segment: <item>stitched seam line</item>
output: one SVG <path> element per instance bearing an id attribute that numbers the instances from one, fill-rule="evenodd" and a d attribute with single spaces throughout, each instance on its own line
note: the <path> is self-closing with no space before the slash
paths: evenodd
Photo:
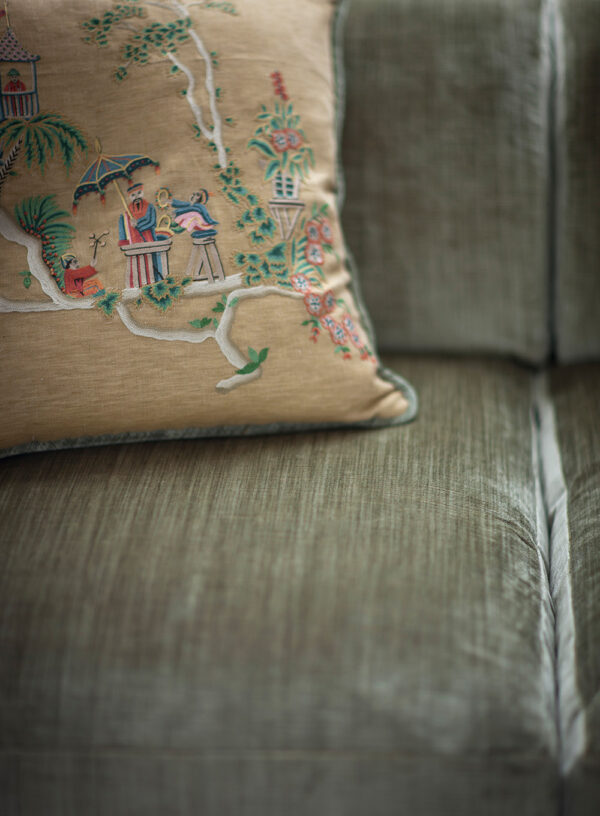
<path id="1" fill-rule="evenodd" d="M 557 434 L 554 408 L 548 386 L 548 373 L 542 373 L 536 377 L 534 385 L 534 402 L 537 419 L 537 431 L 539 451 L 540 475 L 549 535 L 549 567 L 551 599 L 555 610 L 554 639 L 555 643 L 556 703 L 560 766 L 563 777 L 567 775 L 585 752 L 586 744 L 585 710 L 577 682 L 576 643 L 576 632 L 570 578 L 570 544 L 568 514 L 568 492 L 564 477 Z M 564 801 L 561 801 L 561 813 L 564 813 Z"/>

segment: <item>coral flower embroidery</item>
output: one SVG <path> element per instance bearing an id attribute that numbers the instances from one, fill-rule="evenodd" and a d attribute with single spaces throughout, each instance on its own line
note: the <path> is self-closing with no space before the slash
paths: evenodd
<path id="1" fill-rule="evenodd" d="M 286 151 L 288 148 L 288 144 L 286 132 L 283 130 L 273 130 L 271 137 L 271 142 L 273 147 L 276 151 L 281 153 Z"/>
<path id="2" fill-rule="evenodd" d="M 304 300 L 307 309 L 309 313 L 317 317 L 323 314 L 323 304 L 321 298 L 318 294 L 314 293 L 309 293 L 305 295 Z"/>
<path id="3" fill-rule="evenodd" d="M 333 291 L 329 290 L 324 293 L 322 300 L 323 302 L 324 308 L 326 312 L 331 312 L 335 308 L 336 302 L 335 297 Z"/>
<path id="4" fill-rule="evenodd" d="M 308 241 L 306 247 L 306 258 L 309 263 L 316 265 L 322 265 L 324 261 L 324 257 L 321 246 L 320 244 Z"/>
<path id="5" fill-rule="evenodd" d="M 344 314 L 341 321 L 343 326 L 345 327 L 347 331 L 351 333 L 356 331 L 356 327 L 354 322 L 352 318 L 348 314 Z"/>
<path id="6" fill-rule="evenodd" d="M 295 150 L 301 147 L 303 142 L 301 134 L 297 130 L 288 128 L 284 131 L 287 137 L 287 143 L 290 148 Z"/>
<path id="7" fill-rule="evenodd" d="M 333 239 L 332 230 L 330 224 L 328 220 L 323 220 L 320 226 L 320 235 L 322 239 L 325 243 L 331 243 Z"/>
<path id="8" fill-rule="evenodd" d="M 292 275 L 290 279 L 292 285 L 295 290 L 299 292 L 305 293 L 309 292 L 310 288 L 310 283 L 308 279 L 304 274 L 298 273 L 299 274 Z"/>
<path id="9" fill-rule="evenodd" d="M 331 331 L 338 325 L 333 318 L 329 316 L 326 316 L 321 318 L 320 322 L 323 327 Z"/>
<path id="10" fill-rule="evenodd" d="M 305 230 L 309 241 L 315 243 L 319 243 L 321 238 L 320 225 L 318 221 L 313 220 L 306 222 Z"/>

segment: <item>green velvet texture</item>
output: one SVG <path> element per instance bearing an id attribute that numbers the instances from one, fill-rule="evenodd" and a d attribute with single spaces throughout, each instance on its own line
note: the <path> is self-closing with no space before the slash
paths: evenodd
<path id="1" fill-rule="evenodd" d="M 309 814 L 500 813 L 540 814 L 554 812 L 557 781 L 550 603 L 539 535 L 530 420 L 531 376 L 510 363 L 398 357 L 387 362 L 406 371 L 423 394 L 423 419 L 405 428 L 368 432 L 344 431 L 263 438 L 172 442 L 32 454 L 5 461 L 0 472 L 0 519 L 6 544 L 0 552 L 0 681 L 7 697 L 1 715 L 2 773 L 13 802 L 27 803 L 26 814 L 82 813 L 97 794 L 106 813 L 126 814 L 138 787 L 147 813 Z M 171 798 L 173 810 L 159 810 Z"/>
<path id="2" fill-rule="evenodd" d="M 560 11 L 559 46 L 558 158 L 558 254 L 556 296 L 556 315 L 558 355 L 563 362 L 600 358 L 600 235 L 599 222 L 600 196 L 600 4 L 595 0 L 556 0 Z"/>
<path id="3" fill-rule="evenodd" d="M 547 221 L 548 201 L 548 91 L 550 78 L 549 39 L 544 25 L 542 0 L 354 0 L 348 17 L 345 44 L 347 95 L 343 155 L 347 192 L 344 220 L 346 236 L 361 271 L 361 286 L 382 348 L 393 351 L 422 350 L 510 354 L 532 362 L 544 361 L 549 349 Z"/>
<path id="4" fill-rule="evenodd" d="M 588 364 L 560 368 L 554 373 L 551 382 L 556 414 L 557 431 L 567 495 L 571 595 L 575 629 L 575 677 L 585 714 L 586 747 L 571 777 L 568 788 L 570 807 L 567 811 L 568 816 L 591 816 L 600 812 L 600 533 L 600 424 L 598 420 L 600 400 L 600 364 Z"/>

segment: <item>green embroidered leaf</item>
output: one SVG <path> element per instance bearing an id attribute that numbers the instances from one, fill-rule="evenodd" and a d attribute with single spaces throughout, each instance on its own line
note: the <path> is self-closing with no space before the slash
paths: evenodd
<path id="1" fill-rule="evenodd" d="M 271 158 L 276 157 L 276 154 L 270 144 L 263 140 L 254 138 L 249 140 L 248 145 L 249 148 L 254 147 L 261 151 L 262 153 Z"/>
<path id="2" fill-rule="evenodd" d="M 259 356 L 258 352 L 254 349 L 250 347 L 248 349 L 248 353 L 249 357 L 252 362 L 258 362 L 259 360 Z"/>
<path id="3" fill-rule="evenodd" d="M 274 233 L 276 228 L 274 221 L 270 218 L 269 218 L 260 225 L 260 231 L 265 235 L 271 237 Z"/>
<path id="4" fill-rule="evenodd" d="M 280 164 L 279 160 L 275 159 L 268 164 L 266 169 L 264 178 L 267 180 L 271 179 L 280 169 Z"/>
<path id="5" fill-rule="evenodd" d="M 248 203 L 252 206 L 256 205 L 258 202 L 258 197 L 252 194 L 247 194 L 247 199 Z"/>
<path id="6" fill-rule="evenodd" d="M 31 277 L 30 272 L 29 270 L 26 270 L 19 273 L 23 278 L 23 284 L 26 289 L 30 288 L 32 281 Z"/>
<path id="7" fill-rule="evenodd" d="M 244 253 L 240 252 L 238 252 L 234 257 L 234 263 L 238 266 L 244 266 L 246 257 Z M 242 226 L 243 228 L 243 223 Z"/>
<path id="8" fill-rule="evenodd" d="M 225 305 L 220 302 L 216 304 L 216 306 L 211 310 L 216 313 L 221 313 L 225 311 Z"/>
<path id="9" fill-rule="evenodd" d="M 112 316 L 121 297 L 121 293 L 116 291 L 106 292 L 103 289 L 104 295 L 102 292 L 97 293 L 95 305 L 108 317 Z"/>
<path id="10" fill-rule="evenodd" d="M 269 250 L 266 255 L 269 261 L 279 262 L 280 261 L 285 261 L 286 257 L 285 250 L 285 243 L 282 242 L 276 245 Z"/>
<path id="11" fill-rule="evenodd" d="M 235 307 L 239 301 L 239 298 L 235 297 L 237 298 L 234 298 L 230 301 L 228 301 L 228 306 L 231 308 Z"/>
<path id="12" fill-rule="evenodd" d="M 195 328 L 202 329 L 211 324 L 212 323 L 212 319 L 208 317 L 202 317 L 204 318 L 192 320 L 188 323 Z"/>
<path id="13" fill-rule="evenodd" d="M 264 347 L 260 352 L 258 356 L 258 362 L 261 364 L 266 360 L 268 355 L 269 349 L 268 347 Z"/>
<path id="14" fill-rule="evenodd" d="M 259 366 L 259 362 L 250 362 L 243 367 L 235 372 L 239 375 L 244 375 L 249 374 L 255 371 Z"/>

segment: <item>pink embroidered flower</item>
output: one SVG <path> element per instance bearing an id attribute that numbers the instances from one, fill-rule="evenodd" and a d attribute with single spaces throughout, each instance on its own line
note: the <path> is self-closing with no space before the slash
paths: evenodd
<path id="1" fill-rule="evenodd" d="M 292 285 L 295 290 L 299 292 L 306 293 L 310 291 L 310 280 L 303 274 L 299 273 L 291 276 L 290 280 Z"/>
<path id="2" fill-rule="evenodd" d="M 301 134 L 297 130 L 288 128 L 285 132 L 287 137 L 287 143 L 290 148 L 295 150 L 301 147 L 303 142 Z"/>
<path id="3" fill-rule="evenodd" d="M 286 134 L 284 130 L 273 130 L 271 137 L 271 142 L 274 148 L 277 152 L 281 153 L 285 152 L 288 148 L 287 138 Z"/>
<path id="4" fill-rule="evenodd" d="M 332 290 L 327 290 L 324 294 L 322 298 L 324 308 L 327 313 L 332 311 L 336 307 L 336 302 L 334 294 Z"/>
<path id="5" fill-rule="evenodd" d="M 316 243 L 320 243 L 320 226 L 318 221 L 314 220 L 311 220 L 306 223 L 305 227 L 305 231 L 310 242 Z"/>
<path id="6" fill-rule="evenodd" d="M 322 265 L 324 261 L 324 257 L 321 245 L 318 243 L 314 243 L 310 241 L 307 244 L 305 252 L 306 258 L 309 263 L 316 265 Z"/>
<path id="7" fill-rule="evenodd" d="M 320 225 L 320 234 L 323 241 L 328 244 L 332 243 L 333 238 L 331 226 L 328 220 L 324 219 Z"/>
<path id="8" fill-rule="evenodd" d="M 313 315 L 317 317 L 321 316 L 323 313 L 323 305 L 320 296 L 316 293 L 312 292 L 304 295 L 304 301 L 308 312 Z"/>

